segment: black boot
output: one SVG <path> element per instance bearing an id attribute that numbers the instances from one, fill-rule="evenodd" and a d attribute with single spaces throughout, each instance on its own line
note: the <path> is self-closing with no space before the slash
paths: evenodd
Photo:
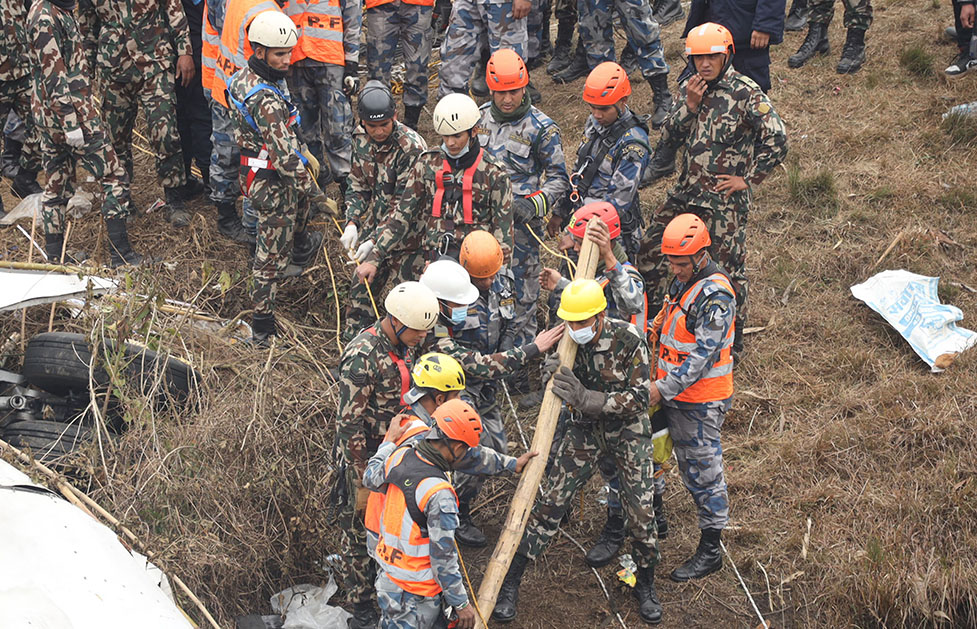
<path id="1" fill-rule="evenodd" d="M 4 146 L 2 154 L 0 157 L 0 172 L 4 176 L 12 179 L 15 178 L 20 168 L 19 164 L 23 146 L 22 142 L 6 137 L 4 140 Z"/>
<path id="2" fill-rule="evenodd" d="M 182 195 L 184 199 L 189 200 L 199 197 L 207 191 L 207 187 L 203 180 L 190 176 L 187 178 L 187 182 L 182 189 Z"/>
<path id="3" fill-rule="evenodd" d="M 422 106 L 418 105 L 405 105 L 404 110 L 404 119 L 403 121 L 405 125 L 416 131 L 417 129 Z"/>
<path id="4" fill-rule="evenodd" d="M 668 526 L 662 495 L 655 494 L 653 497 L 653 505 L 655 516 L 657 534 L 657 538 L 659 541 L 667 538 Z"/>
<path id="5" fill-rule="evenodd" d="M 786 19 L 784 27 L 784 31 L 800 31 L 807 25 L 808 21 L 809 11 L 808 0 L 793 0 L 791 7 Z"/>
<path id="6" fill-rule="evenodd" d="M 323 240 L 323 236 L 321 232 L 309 231 L 303 231 L 294 235 L 294 244 L 290 263 L 283 275 L 286 277 L 294 277 L 300 275 L 313 259 L 321 247 Z"/>
<path id="7" fill-rule="evenodd" d="M 866 58 L 864 41 L 865 29 L 859 29 L 849 28 L 839 63 L 836 69 L 837 73 L 842 74 L 852 74 L 858 71 L 862 66 Z"/>
<path id="8" fill-rule="evenodd" d="M 558 31 L 552 58 L 546 68 L 546 72 L 551 75 L 558 73 L 567 68 L 571 63 L 573 50 L 572 43 L 572 39 L 575 26 L 575 21 L 565 19 L 558 21 Z"/>
<path id="9" fill-rule="evenodd" d="M 244 229 L 234 203 L 232 202 L 221 202 L 216 204 L 217 210 L 217 220 L 218 232 L 225 237 L 235 242 L 247 244 L 249 239 Z"/>
<path id="10" fill-rule="evenodd" d="M 654 153 L 645 170 L 641 184 L 641 188 L 647 186 L 662 178 L 666 177 L 674 173 L 676 168 L 675 164 L 677 149 L 667 145 L 664 141 L 659 141 L 655 148 Z"/>
<path id="11" fill-rule="evenodd" d="M 19 198 L 25 198 L 30 195 L 42 192 L 42 189 L 36 179 L 37 175 L 37 171 L 31 171 L 21 168 L 18 171 L 12 182 L 12 190 Z"/>
<path id="12" fill-rule="evenodd" d="M 353 615 L 348 619 L 347 624 L 348 629 L 377 629 L 380 619 L 376 607 L 372 601 L 354 603 L 353 609 Z"/>
<path id="13" fill-rule="evenodd" d="M 529 560 L 526 556 L 516 553 L 500 588 L 495 607 L 491 616 L 496 622 L 507 623 L 515 619 L 517 614 L 518 592 L 524 572 Z"/>
<path id="14" fill-rule="evenodd" d="M 639 615 L 647 624 L 658 624 L 662 621 L 663 609 L 656 592 L 654 584 L 655 567 L 638 568 L 636 582 L 632 592 L 639 605 Z"/>
<path id="15" fill-rule="evenodd" d="M 475 525 L 471 519 L 470 508 L 470 503 L 460 503 L 459 508 L 459 525 L 455 532 L 455 538 L 458 543 L 470 547 L 479 548 L 487 546 L 487 539 L 483 532 Z"/>
<path id="16" fill-rule="evenodd" d="M 585 562 L 592 567 L 602 567 L 608 564 L 614 559 L 622 544 L 625 536 L 625 527 L 623 513 L 609 509 L 607 519 L 603 529 L 593 547 L 585 554 Z"/>
<path id="17" fill-rule="evenodd" d="M 541 94 L 537 88 L 534 85 L 532 81 L 530 81 L 526 88 L 526 90 L 529 95 L 532 106 L 538 104 L 541 100 Z"/>
<path id="18" fill-rule="evenodd" d="M 590 72 L 586 54 L 582 44 L 578 37 L 578 43 L 572 58 L 570 64 L 560 72 L 553 75 L 554 82 L 564 84 L 572 82 L 580 78 L 586 77 Z"/>
<path id="19" fill-rule="evenodd" d="M 266 348 L 270 346 L 272 337 L 277 335 L 277 328 L 275 316 L 272 312 L 268 314 L 254 314 L 252 320 L 252 344 L 260 348 Z"/>
<path id="20" fill-rule="evenodd" d="M 73 252 L 65 251 L 62 258 L 62 250 L 64 246 L 63 233 L 45 234 L 45 253 L 50 264 L 61 264 L 76 265 L 87 258 L 86 254 L 82 252 Z"/>
<path id="21" fill-rule="evenodd" d="M 670 573 L 671 580 L 678 582 L 684 582 L 694 579 L 699 579 L 719 570 L 722 566 L 722 556 L 720 544 L 721 529 L 702 529 L 699 543 L 696 551 L 692 557 L 681 566 Z"/>
<path id="22" fill-rule="evenodd" d="M 685 14 L 683 9 L 679 0 L 654 0 L 653 7 L 653 14 L 660 27 L 664 27 L 668 25 L 684 18 Z"/>
<path id="23" fill-rule="evenodd" d="M 830 48 L 827 33 L 827 24 L 813 22 L 809 24 L 809 29 L 806 38 L 796 53 L 788 58 L 788 66 L 791 68 L 800 68 L 817 54 L 829 54 Z"/>
<path id="24" fill-rule="evenodd" d="M 486 98 L 489 94 L 489 90 L 486 81 L 486 67 L 488 59 L 483 56 L 477 63 L 474 74 L 471 78 L 470 87 L 471 95 L 476 98 Z"/>
<path id="25" fill-rule="evenodd" d="M 168 222 L 175 227 L 187 227 L 190 223 L 190 216 L 186 209 L 182 193 L 179 188 L 165 188 L 164 192 L 167 209 L 166 216 Z"/>
<path id="26" fill-rule="evenodd" d="M 651 120 L 651 125 L 653 129 L 659 129 L 664 123 L 671 111 L 673 100 L 668 87 L 668 77 L 667 73 L 654 75 L 647 80 L 653 91 L 653 103 L 655 107 Z"/>
<path id="27" fill-rule="evenodd" d="M 144 257 L 133 250 L 128 240 L 126 219 L 122 218 L 105 219 L 106 228 L 109 241 L 110 265 L 114 268 L 124 265 L 138 266 L 144 261 Z"/>

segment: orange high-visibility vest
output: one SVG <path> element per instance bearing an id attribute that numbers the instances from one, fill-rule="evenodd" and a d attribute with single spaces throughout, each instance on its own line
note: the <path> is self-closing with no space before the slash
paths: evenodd
<path id="1" fill-rule="evenodd" d="M 371 491 L 368 498 L 365 516 L 365 528 L 376 535 L 379 535 L 381 514 L 384 506 L 384 493 Z M 407 424 L 407 430 L 404 434 L 396 443 L 398 447 L 414 436 L 430 431 L 430 427 L 419 418 L 415 416 L 405 416 L 401 421 L 401 425 Z"/>
<path id="2" fill-rule="evenodd" d="M 686 328 L 686 314 L 708 282 L 718 284 L 722 290 L 735 297 L 735 293 L 728 278 L 721 273 L 714 273 L 690 286 L 677 302 L 667 304 L 665 319 L 660 337 L 656 379 L 662 379 L 673 369 L 680 365 L 696 347 L 696 337 Z M 730 328 L 720 347 L 718 358 L 700 379 L 675 397 L 678 402 L 701 403 L 725 400 L 733 395 L 733 362 L 731 350 L 733 342 L 735 323 Z"/>
<path id="3" fill-rule="evenodd" d="M 430 540 L 428 536 L 425 509 L 428 502 L 437 491 L 448 489 L 457 497 L 444 472 L 418 455 L 412 447 L 403 446 L 392 454 L 386 465 L 387 488 L 380 520 L 376 559 L 388 577 L 403 590 L 422 596 L 434 597 L 443 590 L 435 578 L 430 559 Z"/>
<path id="4" fill-rule="evenodd" d="M 646 334 L 648 327 L 648 305 L 647 292 L 642 292 L 643 301 L 642 310 L 631 317 L 630 322 L 640 331 Z M 605 291 L 610 281 L 608 274 L 604 274 L 596 280 Z M 630 263 L 624 263 L 622 266 L 634 268 Z"/>
<path id="5" fill-rule="evenodd" d="M 225 107 L 229 107 L 226 92 L 233 74 L 245 66 L 253 51 L 247 36 L 247 31 L 254 18 L 262 12 L 271 10 L 280 11 L 277 3 L 272 0 L 228 0 L 220 41 L 211 93 L 214 99 Z"/>
<path id="6" fill-rule="evenodd" d="M 292 64 L 307 57 L 320 62 L 345 66 L 345 56 L 343 42 L 343 19 L 339 0 L 288 0 L 283 9 L 294 23 L 298 32 L 298 43 L 293 49 L 291 60 Z"/>
<path id="7" fill-rule="evenodd" d="M 208 18 L 207 3 L 204 1 L 203 16 L 202 41 L 201 58 L 202 63 L 201 74 L 201 80 L 204 92 L 209 96 L 213 84 L 220 43 L 220 34 L 211 24 Z"/>
<path id="8" fill-rule="evenodd" d="M 365 7 L 368 10 L 372 8 L 393 2 L 395 0 L 366 0 Z M 408 4 L 422 6 L 434 6 L 434 0 L 401 0 L 404 4 Z"/>

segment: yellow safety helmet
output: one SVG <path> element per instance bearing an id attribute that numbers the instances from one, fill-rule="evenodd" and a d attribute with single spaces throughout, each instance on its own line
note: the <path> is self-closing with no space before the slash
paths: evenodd
<path id="1" fill-rule="evenodd" d="M 454 358 L 446 354 L 431 352 L 420 357 L 411 372 L 413 386 L 404 396 L 404 401 L 408 404 L 412 404 L 426 395 L 428 391 L 432 389 L 443 392 L 464 390 L 466 385 L 465 375 L 461 364 Z"/>
<path id="2" fill-rule="evenodd" d="M 602 288 L 596 280 L 590 279 L 576 279 L 565 287 L 562 293 L 557 316 L 566 321 L 583 321 L 605 310 L 608 304 Z"/>

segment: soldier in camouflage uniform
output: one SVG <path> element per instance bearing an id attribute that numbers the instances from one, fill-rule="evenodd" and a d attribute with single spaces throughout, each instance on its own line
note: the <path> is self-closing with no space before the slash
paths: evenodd
<path id="1" fill-rule="evenodd" d="M 290 261 L 299 268 L 307 265 L 321 246 L 322 234 L 307 230 L 310 207 L 315 206 L 326 215 L 332 213 L 326 197 L 315 181 L 319 165 L 298 138 L 294 128 L 297 110 L 288 97 L 284 78 L 290 61 L 286 54 L 294 46 L 297 35 L 290 19 L 281 12 L 265 11 L 253 19 L 248 34 L 254 52 L 247 65 L 233 76 L 228 92 L 237 116 L 237 135 L 241 153 L 241 187 L 259 216 L 252 297 L 254 302 L 253 341 L 264 346 L 277 333 L 274 310 L 278 286 Z"/>
<path id="2" fill-rule="evenodd" d="M 528 562 L 539 557 L 552 539 L 577 492 L 588 482 L 603 455 L 615 460 L 621 484 L 621 494 L 632 538 L 632 556 L 638 568 L 634 595 L 638 599 L 641 618 L 650 623 L 661 622 L 662 610 L 654 586 L 655 567 L 659 560 L 653 506 L 653 449 L 651 424 L 648 414 L 650 379 L 649 351 L 645 336 L 628 323 L 607 317 L 603 288 L 594 280 L 581 279 L 571 283 L 563 292 L 558 316 L 568 322 L 570 336 L 579 346 L 573 370 L 562 368 L 554 375 L 553 392 L 562 399 L 573 413 L 533 511 L 532 517 L 504 581 L 492 617 L 505 623 L 515 618 L 519 584 Z"/>
<path id="3" fill-rule="evenodd" d="M 385 220 L 376 229 L 375 246 L 356 271 L 359 278 L 373 280 L 380 264 L 393 260 L 402 266 L 402 276 L 419 276 L 425 260 L 433 260 L 443 255 L 456 259 L 462 240 L 471 231 L 481 229 L 491 232 L 500 243 L 507 263 L 512 255 L 512 219 L 510 182 L 503 169 L 480 147 L 477 128 L 481 113 L 472 98 L 461 94 L 452 94 L 439 101 L 434 113 L 434 128 L 443 140 L 441 146 L 422 153 L 415 163 L 404 184 L 404 192 L 397 197 Z M 413 268 L 408 269 L 405 260 L 412 258 Z"/>
<path id="4" fill-rule="evenodd" d="M 514 247 L 511 268 L 515 278 L 516 314 L 512 327 L 518 331 L 514 343 L 519 346 L 532 338 L 537 330 L 537 308 L 539 286 L 536 280 L 541 269 L 539 243 L 529 230 L 542 238 L 543 220 L 550 210 L 563 200 L 570 188 L 559 127 L 545 114 L 532 105 L 526 91 L 529 81 L 529 73 L 521 58 L 513 50 L 501 49 L 492 56 L 488 63 L 487 82 L 492 94 L 492 100 L 481 107 L 482 117 L 479 126 L 479 144 L 505 168 L 510 180 L 513 195 Z"/>
<path id="5" fill-rule="evenodd" d="M 345 193 L 347 223 L 340 241 L 342 245 L 358 259 L 364 259 L 372 248 L 376 238 L 375 232 L 378 226 L 397 203 L 397 198 L 405 189 L 406 181 L 419 155 L 427 149 L 424 139 L 412 129 L 396 119 L 396 104 L 388 87 L 378 81 L 369 81 L 360 94 L 357 103 L 361 123 L 354 132 L 351 165 Z M 356 279 L 350 287 L 342 342 L 346 342 L 376 318 L 365 283 Z M 413 271 L 417 266 L 408 255 L 403 258 L 392 258 L 380 266 L 369 287 L 376 299 L 388 283 L 398 284 L 414 278 L 403 273 L 404 269 Z"/>
<path id="6" fill-rule="evenodd" d="M 873 19 L 873 11 L 870 0 L 842 0 L 844 5 L 844 25 L 847 30 L 846 41 L 836 71 L 840 74 L 849 74 L 859 71 L 866 58 L 864 37 Z M 792 68 L 801 67 L 817 54 L 827 54 L 829 50 L 828 27 L 833 16 L 835 0 L 811 0 L 809 7 L 809 32 L 797 52 L 788 59 L 788 66 Z"/>
<path id="7" fill-rule="evenodd" d="M 175 78 L 187 86 L 195 71 L 187 21 L 180 0 L 79 0 L 79 20 L 89 58 L 98 68 L 102 84 L 102 115 L 114 148 L 131 182 L 134 168 L 132 153 L 133 130 L 139 107 L 143 108 L 151 149 L 155 152 L 157 175 L 164 190 L 169 222 L 178 227 L 188 226 L 190 217 L 185 208 L 182 191 L 186 181 L 177 123 L 173 57 L 176 53 Z"/>
<path id="8" fill-rule="evenodd" d="M 74 0 L 38 0 L 32 5 L 27 21 L 35 72 L 33 83 L 33 113 L 40 139 L 47 182 L 42 199 L 41 220 L 46 242 L 45 249 L 50 261 L 61 260 L 64 232 L 64 216 L 75 179 L 76 164 L 90 172 L 102 186 L 101 211 L 106 224 L 112 266 L 141 263 L 143 257 L 133 251 L 128 240 L 125 218 L 128 214 L 129 181 L 102 129 L 92 90 L 90 69 L 74 14 Z"/>
<path id="9" fill-rule="evenodd" d="M 376 627 L 373 587 L 375 569 L 368 555 L 364 519 L 368 492 L 360 483 L 368 461 L 375 453 L 390 422 L 407 405 L 403 397 L 410 389 L 410 369 L 421 352 L 420 346 L 437 320 L 439 308 L 436 297 L 428 288 L 416 282 L 406 282 L 395 287 L 388 295 L 384 304 L 387 315 L 360 333 L 345 348 L 341 358 L 339 385 L 339 406 L 336 437 L 341 457 L 339 463 L 344 471 L 343 479 L 349 497 L 340 514 L 343 537 L 343 551 L 348 563 L 346 586 L 348 599 L 354 608 L 354 616 L 349 627 Z"/>
<path id="10" fill-rule="evenodd" d="M 728 494 L 723 472 L 720 431 L 733 394 L 733 363 L 732 350 L 736 305 L 732 282 L 709 257 L 710 238 L 706 224 L 695 214 L 681 214 L 671 221 L 663 233 L 660 250 L 667 258 L 675 278 L 671 284 L 661 328 L 651 332 L 659 335 L 659 350 L 654 384 L 651 388 L 650 403 L 663 405 L 681 477 L 697 506 L 700 535 L 699 545 L 694 555 L 670 575 L 671 579 L 680 582 L 703 577 L 720 569 L 722 564 L 720 540 L 721 532 L 728 522 Z"/>
<path id="11" fill-rule="evenodd" d="M 21 151 L 19 167 L 12 183 L 13 192 L 22 198 L 41 191 L 36 179 L 41 166 L 39 140 L 33 122 L 33 114 L 31 110 L 31 76 L 30 47 L 25 29 L 29 3 L 25 0 L 7 0 L 0 9 L 0 121 L 6 122 L 10 111 L 14 111 L 27 128 Z M 2 201 L 0 201 L 0 212 L 2 212 Z"/>
<path id="12" fill-rule="evenodd" d="M 737 353 L 742 349 L 742 331 L 746 323 L 748 286 L 745 270 L 747 220 L 753 201 L 753 190 L 787 155 L 787 138 L 784 124 L 766 96 L 755 82 L 731 68 L 732 36 L 726 28 L 712 22 L 693 28 L 687 39 L 686 54 L 692 56 L 698 72 L 682 88 L 682 104 L 675 110 L 662 131 L 662 143 L 673 149 L 685 145 L 679 178 L 663 205 L 656 213 L 642 243 L 636 262 L 645 280 L 652 312 L 657 312 L 661 304 L 666 274 L 665 261 L 658 250 L 664 228 L 676 215 L 687 212 L 699 215 L 709 228 L 718 263 L 729 273 L 737 293 Z M 725 47 L 729 53 L 710 53 L 714 46 Z"/>

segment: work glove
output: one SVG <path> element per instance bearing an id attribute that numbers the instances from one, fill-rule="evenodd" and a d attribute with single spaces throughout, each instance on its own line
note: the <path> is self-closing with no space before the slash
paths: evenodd
<path id="1" fill-rule="evenodd" d="M 314 180 L 318 181 L 321 169 L 319 161 L 310 151 L 307 147 L 304 147 L 300 153 L 307 159 L 306 168 L 312 176 Z"/>
<path id="2" fill-rule="evenodd" d="M 359 69 L 358 62 L 352 61 L 346 61 L 344 69 L 343 86 L 343 90 L 348 98 L 357 92 L 359 87 Z"/>
<path id="3" fill-rule="evenodd" d="M 355 253 L 355 258 L 358 263 L 362 263 L 372 252 L 374 248 L 374 244 L 373 240 L 367 240 L 361 244 L 358 248 Z"/>
<path id="4" fill-rule="evenodd" d="M 345 228 L 340 239 L 340 241 L 343 247 L 348 250 L 352 250 L 356 243 L 358 238 L 358 229 L 354 223 L 349 223 Z"/>
<path id="5" fill-rule="evenodd" d="M 338 205 L 335 200 L 332 199 L 325 196 L 325 194 L 321 194 L 318 203 L 317 203 L 320 213 L 327 216 L 338 217 L 339 213 Z"/>
<path id="6" fill-rule="evenodd" d="M 80 127 L 70 131 L 65 134 L 65 138 L 68 145 L 73 148 L 80 148 L 84 145 L 85 141 L 84 133 Z"/>
<path id="7" fill-rule="evenodd" d="M 568 367 L 561 367 L 554 376 L 553 392 L 568 405 L 582 414 L 591 416 L 600 414 L 606 400 L 606 394 L 584 388 L 580 381 Z"/>
<path id="8" fill-rule="evenodd" d="M 513 211 L 514 219 L 521 222 L 528 222 L 536 218 L 542 218 L 547 213 L 548 203 L 546 197 L 543 193 L 538 192 L 526 197 L 515 197 L 513 200 Z"/>

